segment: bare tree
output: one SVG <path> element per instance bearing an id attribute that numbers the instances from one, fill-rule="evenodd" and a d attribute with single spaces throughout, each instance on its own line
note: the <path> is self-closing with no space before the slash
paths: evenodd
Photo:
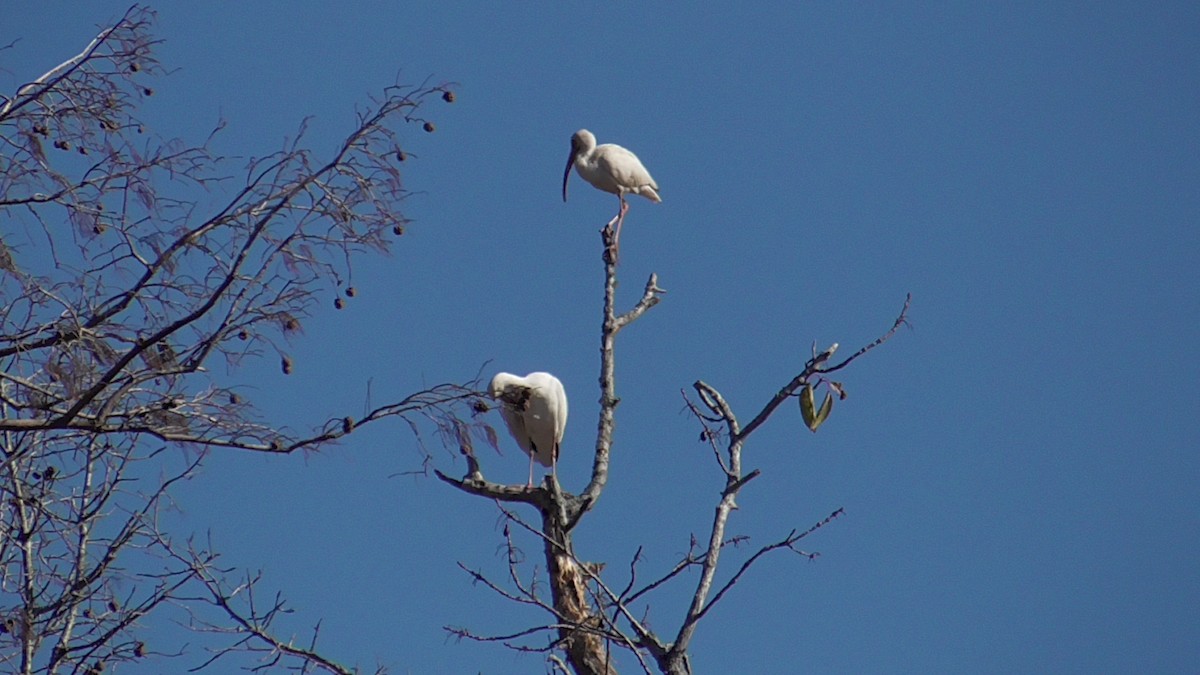
<path id="1" fill-rule="evenodd" d="M 152 12 L 136 6 L 77 54 L 0 100 L 0 473 L 0 666 L 17 673 L 99 673 L 120 662 L 191 657 L 190 668 L 356 672 L 319 652 L 317 628 L 304 646 L 273 632 L 286 607 L 279 595 L 263 593 L 258 577 L 224 565 L 211 543 L 169 531 L 163 524 L 175 484 L 192 475 L 210 451 L 285 453 L 321 449 L 367 424 L 391 418 L 433 427 L 466 458 L 467 474 L 461 478 L 434 471 L 448 485 L 495 502 L 503 518 L 509 577 L 499 582 L 464 564 L 470 577 L 515 603 L 540 608 L 548 620 L 504 635 L 483 636 L 467 628 L 447 628 L 462 638 L 501 642 L 514 649 L 542 653 L 553 670 L 615 674 L 614 652 L 628 652 L 643 672 L 690 673 L 689 650 L 697 625 L 762 557 L 777 551 L 803 552 L 798 543 L 841 511 L 743 553 L 731 571 L 717 575 L 727 548 L 745 539 L 727 534 L 737 495 L 759 472 L 742 472 L 742 452 L 751 435 L 793 398 L 812 431 L 828 418 L 844 387 L 829 377 L 893 335 L 905 321 L 908 301 L 887 333 L 841 362 L 833 361 L 836 345 L 815 353 L 744 425 L 717 388 L 698 380 L 683 397 L 724 479 L 709 529 L 674 566 L 643 582 L 636 554 L 623 589 L 606 582 L 603 568 L 576 553 L 572 533 L 596 505 L 607 484 L 617 404 L 614 373 L 617 335 L 661 301 L 663 291 L 651 274 L 637 303 L 624 313 L 616 310 L 617 266 L 606 253 L 600 356 L 600 410 L 591 479 L 578 495 L 565 492 L 553 478 L 534 488 L 487 481 L 472 439 L 496 443 L 476 381 L 439 385 L 373 409 L 359 418 L 335 417 L 302 432 L 279 427 L 263 417 L 214 366 L 233 371 L 248 358 L 275 357 L 286 375 L 293 367 L 286 345 L 323 297 L 339 306 L 356 292 L 348 283 L 356 255 L 386 251 L 407 223 L 399 207 L 407 196 L 398 166 L 407 159 L 396 132 L 406 123 L 434 129 L 419 113 L 430 97 L 454 100 L 446 86 L 391 87 L 358 114 L 356 123 L 337 150 L 323 158 L 302 147 L 304 128 L 282 150 L 237 169 L 202 145 L 160 139 L 136 117 L 137 102 L 153 93 L 148 79 L 163 74 L 153 55 Z M 695 585 L 690 604 L 670 634 L 651 629 L 644 618 L 645 601 L 657 588 L 687 580 Z M 185 636 L 204 636 L 207 652 L 197 659 L 178 644 L 148 644 L 139 634 L 146 620 L 182 610 Z M 520 540 L 540 544 L 549 596 L 524 569 Z M 604 251 L 613 249 L 612 222 L 601 231 Z M 522 503 L 534 507 L 536 522 L 521 512 Z"/>
<path id="2" fill-rule="evenodd" d="M 454 100 L 446 86 L 391 86 L 357 114 L 357 122 L 334 153 L 323 157 L 303 148 L 304 126 L 282 150 L 237 168 L 200 145 L 159 138 L 136 117 L 138 102 L 154 93 L 148 81 L 163 72 L 154 55 L 153 12 L 135 6 L 81 51 L 0 100 L 0 459 L 0 671 L 19 673 L 98 673 L 119 662 L 180 656 L 182 640 L 210 633 L 210 651 L 197 668 L 227 671 L 235 660 L 242 667 L 352 672 L 318 653 L 314 642 L 301 646 L 274 638 L 271 626 L 284 608 L 279 597 L 256 598 L 257 578 L 222 566 L 211 545 L 167 532 L 161 521 L 175 483 L 193 474 L 210 450 L 287 453 L 320 449 L 364 425 L 392 417 L 441 427 L 470 404 L 476 383 L 439 385 L 371 410 L 361 418 L 337 417 L 296 432 L 270 423 L 217 371 L 232 372 L 248 357 L 274 356 L 285 374 L 293 368 L 285 344 L 322 298 L 354 296 L 347 282 L 356 255 L 386 251 L 407 223 L 398 205 L 407 197 L 398 165 L 406 159 L 396 131 L 408 123 L 434 129 L 419 113 L 431 97 Z M 186 633 L 179 644 L 146 644 L 138 628 L 167 607 L 184 608 Z"/>
<path id="3" fill-rule="evenodd" d="M 630 652 L 644 673 L 690 674 L 689 648 L 698 624 L 763 555 L 784 550 L 812 558 L 797 546 L 802 539 L 842 514 L 840 507 L 809 527 L 794 529 L 743 557 L 735 571 L 718 584 L 717 570 L 725 549 L 746 539 L 727 535 L 728 522 L 738 494 L 761 471 L 742 472 L 742 453 L 749 438 L 789 400 L 796 400 L 805 423 L 814 433 L 831 414 L 834 400 L 846 398 L 843 384 L 828 378 L 893 336 L 906 321 L 910 297 L 888 331 L 844 360 L 832 362 L 837 343 L 812 355 L 800 372 L 791 377 L 744 425 L 719 390 L 703 381 L 695 381 L 692 395 L 682 391 L 686 407 L 701 426 L 700 439 L 709 444 L 724 481 L 708 533 L 701 542 L 694 534 L 690 550 L 671 568 L 650 581 L 638 583 L 639 548 L 629 566 L 629 582 L 617 590 L 602 578 L 603 565 L 586 562 L 576 553 L 571 534 L 597 502 L 607 483 L 618 397 L 615 388 L 616 338 L 620 331 L 659 303 L 663 292 L 654 273 L 646 281 L 641 299 L 627 312 L 616 312 L 617 265 L 610 252 L 614 247 L 613 219 L 601 229 L 605 272 L 600 356 L 600 414 L 590 483 L 577 495 L 564 492 L 552 474 L 538 487 L 502 485 L 487 480 L 466 434 L 459 434 L 469 471 L 461 480 L 437 471 L 439 479 L 469 494 L 494 501 L 506 522 L 503 531 L 508 558 L 508 581 L 490 579 L 479 570 L 460 564 L 472 579 L 512 602 L 542 609 L 549 621 L 502 635 L 482 635 L 465 626 L 446 626 L 448 633 L 464 639 L 501 643 L 517 651 L 543 653 L 553 670 L 588 675 L 614 675 L 613 649 Z M 667 636 L 651 629 L 644 619 L 645 600 L 652 591 L 695 571 L 692 599 L 676 630 Z M 543 550 L 549 597 L 521 569 L 524 559 L 514 536 L 514 530 L 535 538 Z M 535 507 L 541 523 L 530 523 L 510 505 L 525 504 Z M 816 390 L 826 390 L 821 405 L 816 405 Z"/>

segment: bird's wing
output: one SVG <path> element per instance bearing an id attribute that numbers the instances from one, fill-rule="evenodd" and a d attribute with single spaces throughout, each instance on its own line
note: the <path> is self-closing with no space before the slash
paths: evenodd
<path id="1" fill-rule="evenodd" d="M 565 410 L 562 405 L 565 401 L 561 383 L 551 375 L 544 373 L 535 373 L 528 377 L 529 383 L 533 390 L 525 416 L 525 423 L 535 448 L 535 459 L 545 466 L 551 466 L 557 455 L 556 450 L 561 440 L 561 429 L 565 429 Z"/>
<path id="2" fill-rule="evenodd" d="M 556 418 L 557 426 L 555 438 L 556 446 L 560 445 L 564 437 L 568 416 L 568 403 L 564 388 L 561 383 L 556 378 L 555 383 L 555 392 L 559 413 Z"/>
<path id="3" fill-rule="evenodd" d="M 506 404 L 502 403 L 500 407 L 500 413 L 508 428 L 511 435 L 517 443 L 520 448 L 527 454 L 532 454 L 532 446 L 529 432 L 526 427 L 525 414 L 521 412 L 514 410 Z"/>
<path id="4" fill-rule="evenodd" d="M 597 160 L 601 169 L 613 177 L 618 185 L 622 186 L 629 191 L 633 191 L 642 186 L 649 186 L 657 190 L 657 184 L 635 154 L 624 147 L 609 144 L 599 147 L 604 151 L 598 152 Z"/>

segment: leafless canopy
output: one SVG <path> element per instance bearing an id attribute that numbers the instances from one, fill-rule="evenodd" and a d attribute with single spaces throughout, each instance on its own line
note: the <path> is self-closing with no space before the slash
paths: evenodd
<path id="1" fill-rule="evenodd" d="M 564 492 L 552 475 L 538 488 L 497 484 L 486 479 L 465 432 L 458 435 L 469 469 L 461 480 L 437 471 L 439 479 L 467 493 L 494 501 L 505 519 L 504 535 L 509 567 L 507 582 L 492 580 L 476 569 L 460 565 L 473 579 L 510 601 L 543 609 L 549 622 L 502 635 L 481 635 L 468 627 L 450 626 L 446 630 L 457 638 L 499 643 L 518 651 L 543 653 L 554 672 L 574 672 L 583 675 L 614 675 L 613 649 L 631 652 L 641 671 L 682 675 L 691 673 L 689 649 L 697 625 L 763 555 L 786 549 L 807 558 L 816 556 L 798 548 L 799 541 L 842 514 L 840 507 L 808 527 L 795 529 L 749 553 L 723 583 L 717 584 L 718 565 L 726 548 L 745 539 L 726 535 L 729 516 L 736 507 L 736 496 L 759 472 L 742 473 L 742 452 L 748 439 L 788 400 L 798 399 L 803 420 L 814 432 L 829 415 L 835 398 L 845 398 L 844 385 L 828 378 L 888 339 L 907 321 L 909 297 L 888 331 L 844 360 L 832 361 L 837 345 L 818 351 L 744 425 L 718 389 L 702 381 L 694 382 L 692 394 L 683 393 L 686 407 L 702 427 L 700 438 L 708 444 L 725 481 L 708 532 L 702 542 L 693 535 L 691 549 L 671 569 L 648 581 L 639 581 L 640 547 L 629 566 L 629 583 L 622 589 L 613 588 L 602 577 L 603 566 L 586 562 L 575 552 L 571 532 L 596 504 L 607 482 L 618 398 L 615 389 L 615 340 L 620 331 L 661 301 L 663 292 L 652 273 L 637 304 L 621 314 L 616 311 L 617 264 L 609 252 L 614 249 L 613 219 L 601 231 L 605 277 L 600 357 L 600 411 L 591 479 L 579 496 Z M 687 572 L 696 574 L 690 605 L 673 633 L 665 635 L 651 629 L 643 616 L 648 595 L 667 583 L 683 578 Z M 551 597 L 545 598 L 518 570 L 523 560 L 513 530 L 536 538 L 543 550 Z M 509 505 L 525 503 L 536 508 L 541 524 L 531 523 Z M 819 386 L 828 390 L 818 411 L 813 394 Z"/>
<path id="2" fill-rule="evenodd" d="M 717 388 L 699 380 L 683 396 L 724 479 L 709 529 L 674 566 L 644 581 L 635 555 L 623 589 L 605 582 L 603 566 L 586 562 L 575 550 L 571 534 L 596 505 L 607 483 L 617 403 L 615 376 L 616 336 L 661 301 L 664 292 L 651 274 L 637 303 L 621 313 L 616 308 L 617 265 L 605 254 L 599 385 L 601 403 L 591 479 L 579 495 L 567 493 L 551 478 L 535 489 L 487 481 L 470 441 L 480 433 L 495 443 L 473 382 L 439 385 L 377 407 L 358 418 L 336 416 L 298 432 L 264 421 L 230 375 L 248 358 L 275 358 L 286 375 L 294 366 L 286 345 L 321 300 L 344 303 L 356 254 L 385 251 L 405 227 L 400 130 L 410 123 L 434 129 L 419 113 L 430 97 L 455 98 L 445 86 L 390 87 L 361 111 L 341 145 L 323 157 L 303 147 L 304 127 L 280 151 L 245 162 L 214 156 L 211 139 L 199 145 L 159 138 L 135 114 L 162 69 L 153 57 L 152 11 L 135 6 L 74 56 L 0 98 L 0 489 L 0 671 L 22 673 L 99 673 L 126 660 L 173 659 L 171 669 L 220 670 L 357 672 L 319 653 L 316 628 L 305 645 L 275 637 L 274 626 L 286 609 L 278 595 L 262 592 L 258 577 L 223 565 L 211 543 L 168 531 L 172 489 L 214 451 L 281 453 L 319 449 L 367 424 L 389 418 L 432 423 L 467 460 L 462 479 L 436 471 L 438 478 L 467 493 L 493 501 L 502 514 L 510 578 L 499 582 L 464 564 L 470 577 L 511 601 L 544 610 L 547 622 L 493 637 L 454 627 L 452 634 L 545 654 L 547 666 L 562 672 L 615 674 L 614 651 L 627 651 L 643 672 L 690 673 L 689 648 L 698 624 L 765 554 L 787 550 L 803 555 L 799 541 L 840 514 L 840 509 L 746 552 L 732 571 L 717 577 L 724 551 L 743 540 L 725 533 L 738 493 L 759 474 L 742 470 L 742 452 L 748 439 L 789 400 L 797 399 L 805 423 L 815 431 L 846 390 L 829 377 L 892 335 L 906 321 L 907 301 L 889 332 L 843 361 L 833 361 L 835 346 L 819 351 L 743 424 Z M 668 634 L 649 627 L 642 612 L 655 589 L 685 581 L 694 585 L 690 606 Z M 549 598 L 520 571 L 519 536 L 542 545 Z M 147 616 L 176 618 L 186 634 L 173 644 L 150 644 L 139 635 Z M 612 221 L 601 232 L 605 252 L 614 249 Z M 520 504 L 533 506 L 539 522 L 527 521 Z M 190 640 L 207 650 L 200 655 L 182 649 Z"/>
<path id="3" fill-rule="evenodd" d="M 286 347 L 319 301 L 354 294 L 347 285 L 355 255 L 386 251 L 407 223 L 398 206 L 407 196 L 399 167 L 406 157 L 397 134 L 409 122 L 433 129 L 419 114 L 429 97 L 454 98 L 444 86 L 391 87 L 361 110 L 343 143 L 323 157 L 303 147 L 304 128 L 278 152 L 246 162 L 213 156 L 210 140 L 198 145 L 159 138 L 136 115 L 139 102 L 155 93 L 150 85 L 163 71 L 153 54 L 152 11 L 135 6 L 74 56 L 0 99 L 0 500 L 0 671 L 24 673 L 101 672 L 108 663 L 179 655 L 179 645 L 148 645 L 137 637 L 142 618 L 167 606 L 186 608 L 183 623 L 196 630 L 232 636 L 199 662 L 227 672 L 230 658 L 251 656 L 251 666 L 316 668 L 339 673 L 350 672 L 312 649 L 279 642 L 269 632 L 282 601 L 254 601 L 255 578 L 220 567 L 211 545 L 173 539 L 162 524 L 174 483 L 190 475 L 211 450 L 281 453 L 319 449 L 367 423 L 394 417 L 416 422 L 450 416 L 472 396 L 474 385 L 440 385 L 374 409 L 361 418 L 335 417 L 298 432 L 265 422 L 231 380 L 243 359 L 265 356 L 276 358 L 285 374 L 294 367 Z"/>

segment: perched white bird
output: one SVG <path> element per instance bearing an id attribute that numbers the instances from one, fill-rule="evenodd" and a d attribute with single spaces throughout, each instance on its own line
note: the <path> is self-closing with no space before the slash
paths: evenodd
<path id="1" fill-rule="evenodd" d="M 532 487 L 533 463 L 535 459 L 544 466 L 550 467 L 556 475 L 556 463 L 568 416 L 568 402 L 562 383 L 554 376 L 545 372 L 535 372 L 522 377 L 501 371 L 493 377 L 489 386 L 489 394 L 500 403 L 500 412 L 512 436 L 524 452 L 530 456 L 530 464 L 528 485 Z"/>
<path id="2" fill-rule="evenodd" d="M 571 137 L 571 151 L 563 178 L 563 200 L 567 201 L 567 189 L 571 168 L 575 168 L 580 177 L 597 189 L 618 195 L 620 208 L 616 221 L 613 245 L 614 253 L 618 247 L 620 230 L 628 205 L 625 199 L 625 194 L 638 194 L 656 203 L 662 202 L 658 192 L 658 185 L 635 154 L 623 147 L 612 144 L 597 145 L 595 136 L 589 130 L 581 129 Z"/>

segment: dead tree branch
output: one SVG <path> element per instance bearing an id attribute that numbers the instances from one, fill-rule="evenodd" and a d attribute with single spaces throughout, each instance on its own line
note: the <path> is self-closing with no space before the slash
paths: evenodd
<path id="1" fill-rule="evenodd" d="M 502 508 L 507 517 L 542 539 L 553 601 L 545 607 L 553 612 L 559 638 L 556 645 L 564 651 L 568 662 L 577 674 L 615 675 L 616 671 L 605 644 L 612 641 L 632 651 L 645 671 L 650 672 L 639 650 L 648 649 L 665 652 L 665 647 L 624 607 L 620 597 L 607 588 L 589 565 L 580 562 L 574 552 L 570 533 L 585 513 L 593 507 L 606 485 L 615 424 L 615 409 L 619 401 L 615 388 L 615 340 L 618 333 L 659 302 L 663 290 L 658 286 L 656 275 L 650 275 L 640 299 L 630 310 L 618 315 L 616 311 L 616 262 L 606 253 L 603 257 L 605 268 L 604 300 L 601 327 L 600 402 L 601 406 L 593 465 L 589 483 L 578 496 L 563 491 L 553 476 L 548 476 L 542 486 L 534 487 L 501 485 L 485 479 L 479 462 L 464 435 L 459 434 L 460 452 L 467 460 L 467 475 L 457 480 L 440 471 L 434 471 L 439 479 L 469 494 L 490 499 L 497 503 L 527 503 L 537 508 L 542 520 L 541 528 L 530 527 L 510 511 Z M 627 638 L 602 611 L 598 611 L 588 599 L 588 583 L 603 589 L 607 601 L 634 629 L 637 637 Z M 605 251 L 612 250 L 611 223 L 600 231 Z M 540 627 L 493 639 L 507 643 L 515 636 L 526 636 L 548 628 Z M 474 639 L 484 639 L 465 628 L 454 628 L 453 635 Z M 495 589 L 494 585 L 477 575 L 476 579 Z M 533 598 L 523 594 L 524 602 L 535 602 Z"/>
<path id="2" fill-rule="evenodd" d="M 216 653 L 196 669 L 248 656 L 260 659 L 251 669 L 353 672 L 307 646 L 271 636 L 271 621 L 285 612 L 281 598 L 260 607 L 254 599 L 255 576 L 234 584 L 210 549 L 179 551 L 165 523 L 179 482 L 196 474 L 210 450 L 284 453 L 325 449 L 368 423 L 404 420 L 412 429 L 466 416 L 479 383 L 441 384 L 352 416 L 330 417 L 301 432 L 264 419 L 232 379 L 245 361 L 274 356 L 285 376 L 298 366 L 287 352 L 288 342 L 303 332 L 302 322 L 333 295 L 340 306 L 356 293 L 347 285 L 361 254 L 388 252 L 408 221 L 400 207 L 408 195 L 400 169 L 402 129 L 425 122 L 421 108 L 435 94 L 453 100 L 445 85 L 392 86 L 357 111 L 339 145 L 321 155 L 305 147 L 304 125 L 277 151 L 238 167 L 211 150 L 218 127 L 200 144 L 159 137 L 136 115 L 141 101 L 154 94 L 151 79 L 165 74 L 155 57 L 154 12 L 136 4 L 78 53 L 0 98 L 0 299 L 0 595 L 0 671 L 18 673 L 96 673 L 137 661 L 183 658 L 185 646 L 201 636 Z M 161 617 L 154 639 L 175 643 L 147 646 L 143 637 L 150 617 Z M 187 612 L 195 622 L 173 633 L 170 612 Z"/>
<path id="3" fill-rule="evenodd" d="M 699 402 L 710 414 L 701 413 L 700 407 L 688 400 L 688 408 L 702 425 L 704 436 L 711 444 L 714 436 L 710 424 L 724 424 L 727 444 L 723 452 L 713 449 L 725 477 L 725 485 L 714 513 L 706 550 L 700 560 L 700 575 L 688 609 L 668 653 L 658 660 L 663 671 L 675 675 L 690 673 L 687 651 L 699 622 L 707 613 L 742 577 L 759 558 L 772 551 L 786 548 L 792 550 L 797 541 L 842 513 L 841 509 L 802 533 L 792 533 L 778 542 L 763 547 L 744 561 L 738 571 L 709 598 L 712 593 L 721 553 L 726 541 L 726 531 L 730 514 L 736 507 L 736 497 L 739 491 L 761 473 L 756 469 L 742 476 L 742 453 L 745 442 L 784 402 L 810 383 L 811 378 L 842 368 L 891 337 L 906 322 L 911 296 L 907 296 L 900 313 L 888 331 L 835 367 L 825 367 L 836 348 L 836 344 L 811 358 L 800 372 L 775 394 L 745 427 L 741 427 L 732 407 L 716 388 L 702 381 L 698 381 L 693 385 Z M 686 568 L 695 564 L 690 553 L 676 569 Z"/>

